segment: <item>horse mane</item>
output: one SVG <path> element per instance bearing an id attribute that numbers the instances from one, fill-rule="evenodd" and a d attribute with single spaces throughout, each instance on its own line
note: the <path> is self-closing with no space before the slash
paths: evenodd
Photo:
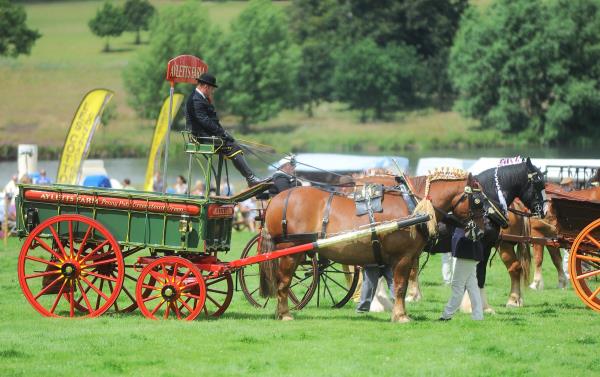
<path id="1" fill-rule="evenodd" d="M 485 194 L 489 196 L 496 201 L 499 200 L 496 187 L 494 175 L 495 175 L 497 170 L 498 181 L 503 183 L 503 190 L 520 185 L 523 181 L 525 172 L 527 171 L 526 165 L 526 161 L 521 160 L 520 162 L 516 162 L 516 158 L 510 159 L 502 159 L 505 163 L 502 164 L 499 163 L 497 167 L 488 169 L 475 176 L 480 183 Z M 507 163 L 505 161 L 512 161 L 512 163 Z"/>
<path id="2" fill-rule="evenodd" d="M 426 179 L 426 183 L 425 192 L 424 196 L 427 197 L 429 193 L 430 183 L 435 181 L 444 180 L 450 181 L 453 180 L 464 180 L 468 178 L 469 173 L 462 169 L 457 168 L 445 167 L 441 167 L 429 172 Z"/>
<path id="3" fill-rule="evenodd" d="M 423 187 L 423 181 L 425 186 L 423 199 L 419 202 L 413 211 L 413 214 L 422 213 L 430 215 L 430 219 L 427 223 L 427 230 L 430 237 L 435 237 L 437 234 L 437 230 L 436 211 L 429 197 L 429 191 L 431 182 L 443 180 L 447 181 L 464 180 L 468 178 L 469 173 L 461 169 L 446 167 L 441 167 L 429 172 L 427 176 L 423 177 L 414 177 L 413 184 L 420 189 Z M 416 227 L 410 227 L 411 237 L 416 237 Z"/>

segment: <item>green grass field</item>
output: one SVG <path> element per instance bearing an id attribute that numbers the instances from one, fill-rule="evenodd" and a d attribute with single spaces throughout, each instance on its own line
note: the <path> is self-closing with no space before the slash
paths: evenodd
<path id="1" fill-rule="evenodd" d="M 509 288 L 508 276 L 502 263 L 497 257 L 488 273 L 488 294 L 497 314 L 475 323 L 467 314 L 457 314 L 451 322 L 436 322 L 450 294 L 449 289 L 441 284 L 439 257 L 433 256 L 422 274 L 424 301 L 408 305 L 413 322 L 402 325 L 389 323 L 389 313 L 356 315 L 351 304 L 339 310 L 315 306 L 314 301 L 305 309 L 295 314 L 296 320 L 291 322 L 274 321 L 272 309 L 262 310 L 251 307 L 240 292 L 236 292 L 231 306 L 222 318 L 215 320 L 198 320 L 191 322 L 146 320 L 138 311 L 128 315 L 106 314 L 99 318 L 74 320 L 43 318 L 30 306 L 21 293 L 16 272 L 17 259 L 21 243 L 16 239 L 10 239 L 7 250 L 0 248 L 0 278 L 2 293 L 0 356 L 3 376 L 110 376 L 114 375 L 155 376 L 209 375 L 214 376 L 250 375 L 263 376 L 354 376 L 358 375 L 401 376 L 590 376 L 598 373 L 600 365 L 596 352 L 599 343 L 600 315 L 586 308 L 571 290 L 554 290 L 555 274 L 549 266 L 545 266 L 546 291 L 525 290 L 525 307 L 521 309 L 503 308 Z M 234 233 L 233 249 L 226 259 L 234 259 L 251 235 L 246 232 Z"/>
<path id="2" fill-rule="evenodd" d="M 133 33 L 126 33 L 120 37 L 111 39 L 112 53 L 103 53 L 104 40 L 93 35 L 86 25 L 101 5 L 102 1 L 70 1 L 46 3 L 26 3 L 29 27 L 39 30 L 43 36 L 35 44 L 30 55 L 14 59 L 0 58 L 0 146 L 21 143 L 35 143 L 55 153 L 59 152 L 74 113 L 83 95 L 91 89 L 101 87 L 113 90 L 116 94 L 111 103 L 115 106 L 116 118 L 98 130 L 91 148 L 91 154 L 99 157 L 118 154 L 135 154 L 145 157 L 145 150 L 150 143 L 155 121 L 140 119 L 129 106 L 122 78 L 122 70 L 144 45 L 135 47 Z M 276 146 L 283 153 L 291 150 L 314 151 L 379 151 L 440 148 L 462 148 L 510 145 L 518 140 L 507 140 L 495 131 L 476 130 L 477 123 L 465 119 L 453 112 L 423 111 L 396 114 L 391 121 L 360 124 L 358 112 L 348 111 L 340 105 L 326 103 L 317 108 L 313 118 L 300 111 L 286 111 L 268 122 L 254 125 L 252 138 Z M 233 1 L 200 3 L 210 15 L 211 22 L 227 30 L 231 21 L 244 9 L 248 2 Z M 152 0 L 159 9 L 182 1 Z M 235 128 L 237 120 L 225 116 L 223 123 L 227 128 Z M 280 6 L 286 6 L 289 2 L 276 2 Z M 179 138 L 173 137 L 174 143 L 179 142 Z M 149 38 L 145 33 L 142 40 Z M 115 1 L 119 5 L 123 0 Z"/>

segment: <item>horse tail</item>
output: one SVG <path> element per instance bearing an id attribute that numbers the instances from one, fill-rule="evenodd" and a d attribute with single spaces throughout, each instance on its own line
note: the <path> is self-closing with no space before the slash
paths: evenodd
<path id="1" fill-rule="evenodd" d="M 276 273 L 279 265 L 279 259 L 272 259 L 259 263 L 260 283 L 260 295 L 264 298 L 275 296 L 277 289 L 277 277 Z M 274 243 L 271 236 L 267 230 L 266 224 L 261 231 L 260 255 L 274 250 Z"/>
<path id="2" fill-rule="evenodd" d="M 427 222 L 426 226 L 429 238 L 435 237 L 437 234 L 437 230 L 436 211 L 430 199 L 424 198 L 418 203 L 413 212 L 413 215 L 418 214 L 427 214 L 430 216 L 430 220 Z M 412 239 L 416 238 L 417 232 L 417 227 L 413 225 L 410 229 L 410 235 Z"/>
<path id="3" fill-rule="evenodd" d="M 522 278 L 525 285 L 529 285 L 531 281 L 531 246 L 529 242 L 522 242 L 517 244 L 517 257 L 520 263 L 522 271 Z M 523 235 L 526 237 L 530 237 L 530 223 L 529 218 L 525 217 L 523 225 Z"/>

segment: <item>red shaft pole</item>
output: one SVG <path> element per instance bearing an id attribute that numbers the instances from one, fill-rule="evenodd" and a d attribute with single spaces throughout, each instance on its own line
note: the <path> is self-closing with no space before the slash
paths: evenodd
<path id="1" fill-rule="evenodd" d="M 247 265 L 263 262 L 268 260 L 275 259 L 287 255 L 310 251 L 318 247 L 316 242 L 311 242 L 313 243 L 304 244 L 280 250 L 267 253 L 260 254 L 242 259 L 236 260 L 229 263 L 228 266 L 231 268 L 236 268 L 243 267 Z"/>

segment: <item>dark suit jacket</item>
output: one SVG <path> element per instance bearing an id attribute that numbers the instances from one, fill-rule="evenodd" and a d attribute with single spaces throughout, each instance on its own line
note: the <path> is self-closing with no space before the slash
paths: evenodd
<path id="1" fill-rule="evenodd" d="M 281 192 L 286 190 L 300 185 L 296 178 L 285 173 L 281 172 L 278 172 L 273 175 L 272 179 L 273 185 L 269 189 L 269 194 L 273 196 Z"/>
<path id="2" fill-rule="evenodd" d="M 227 134 L 221 125 L 213 105 L 204 97 L 194 89 L 188 98 L 186 105 L 186 125 L 189 131 L 190 129 L 195 137 L 205 137 L 214 136 L 223 138 L 227 138 Z"/>
<path id="3" fill-rule="evenodd" d="M 483 246 L 481 241 L 472 241 L 466 237 L 464 229 L 456 228 L 452 238 L 452 255 L 457 258 L 468 259 L 479 261 L 483 261 Z"/>

